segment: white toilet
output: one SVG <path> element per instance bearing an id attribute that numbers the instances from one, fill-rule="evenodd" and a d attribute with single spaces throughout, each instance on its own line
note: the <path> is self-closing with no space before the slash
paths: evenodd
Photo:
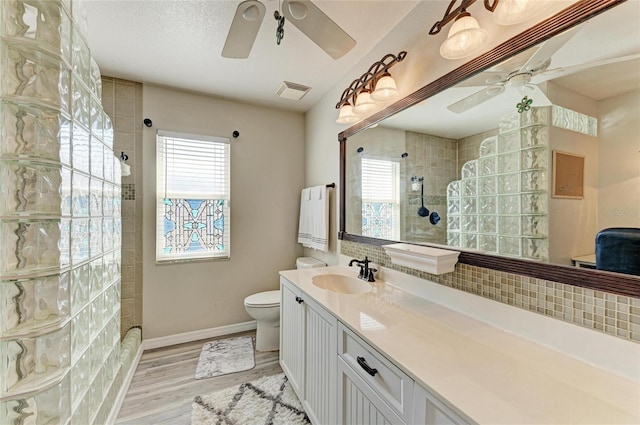
<path id="1" fill-rule="evenodd" d="M 249 296 L 244 299 L 244 304 L 246 312 L 257 322 L 256 339 L 256 351 L 274 351 L 279 349 L 280 306 L 280 290 L 273 290 L 257 293 Z M 317 267 L 325 267 L 326 263 L 311 257 L 301 257 L 296 260 L 296 269 L 303 269 Z"/>

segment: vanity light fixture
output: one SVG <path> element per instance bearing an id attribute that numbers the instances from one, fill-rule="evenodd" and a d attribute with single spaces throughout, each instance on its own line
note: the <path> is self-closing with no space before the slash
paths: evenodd
<path id="1" fill-rule="evenodd" d="M 458 59 L 466 57 L 476 52 L 485 44 L 488 39 L 488 32 L 480 27 L 476 19 L 471 16 L 468 12 L 464 11 L 459 14 L 450 29 L 447 38 L 442 44 L 440 48 L 440 52 L 441 56 L 447 59 Z"/>
<path id="2" fill-rule="evenodd" d="M 500 7 L 498 7 L 494 13 L 493 18 L 496 23 L 500 25 L 512 25 L 520 23 L 535 17 L 548 9 L 551 3 L 549 0 L 500 0 Z"/>
<path id="3" fill-rule="evenodd" d="M 355 105 L 353 108 L 353 112 L 357 115 L 363 115 L 367 114 L 375 109 L 376 105 L 373 100 L 371 95 L 371 91 L 367 89 L 364 89 L 357 95 Z"/>
<path id="4" fill-rule="evenodd" d="M 347 102 L 340 108 L 339 115 L 336 121 L 339 124 L 352 124 L 358 121 L 358 118 L 353 111 L 353 106 Z"/>
<path id="5" fill-rule="evenodd" d="M 441 56 L 448 59 L 458 59 L 466 57 L 478 51 L 488 39 L 488 32 L 480 27 L 476 19 L 472 17 L 466 9 L 477 0 L 461 0 L 460 5 L 454 9 L 457 0 L 451 0 L 443 18 L 435 23 L 429 31 L 430 35 L 438 34 L 449 22 L 454 21 L 447 38 L 442 44 L 440 50 Z M 493 13 L 494 21 L 501 25 L 514 25 L 533 18 L 548 9 L 551 3 L 549 0 L 483 0 L 485 9 Z"/>
<path id="6" fill-rule="evenodd" d="M 397 96 L 398 92 L 395 81 L 388 71 L 385 71 L 381 78 L 376 83 L 374 92 L 371 94 L 371 98 L 376 101 L 386 101 L 391 99 Z"/>
<path id="7" fill-rule="evenodd" d="M 351 124 L 356 122 L 377 109 L 380 104 L 387 102 L 397 96 L 398 92 L 395 80 L 391 76 L 389 69 L 397 63 L 402 61 L 406 57 L 407 51 L 402 51 L 398 55 L 388 54 L 384 56 L 381 60 L 374 63 L 370 67 L 361 77 L 353 81 L 348 88 L 344 90 L 339 101 L 336 105 L 336 109 L 339 109 L 339 115 L 336 121 L 339 124 Z"/>
<path id="8" fill-rule="evenodd" d="M 480 27 L 476 19 L 471 16 L 467 9 L 476 0 L 462 0 L 460 6 L 453 8 L 458 0 L 452 0 L 449 5 L 442 20 L 436 22 L 429 31 L 430 35 L 438 34 L 444 26 L 453 20 L 455 21 L 449 31 L 447 39 L 442 44 L 440 50 L 441 56 L 448 59 L 459 59 L 471 55 L 481 48 L 488 39 L 488 32 Z M 491 12 L 495 10 L 498 5 L 498 0 L 484 0 L 485 8 Z"/>

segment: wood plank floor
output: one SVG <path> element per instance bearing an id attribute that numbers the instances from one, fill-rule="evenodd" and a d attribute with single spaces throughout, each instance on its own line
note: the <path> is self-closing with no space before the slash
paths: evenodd
<path id="1" fill-rule="evenodd" d="M 193 398 L 198 395 L 204 395 L 238 384 L 281 372 L 278 360 L 278 352 L 255 352 L 256 367 L 248 371 L 199 380 L 195 380 L 194 376 L 200 352 L 204 343 L 217 339 L 247 335 L 255 336 L 255 330 L 231 335 L 229 335 L 152 350 L 144 352 L 139 363 L 116 422 L 120 425 L 158 425 L 162 424 L 181 425 L 189 425 Z"/>

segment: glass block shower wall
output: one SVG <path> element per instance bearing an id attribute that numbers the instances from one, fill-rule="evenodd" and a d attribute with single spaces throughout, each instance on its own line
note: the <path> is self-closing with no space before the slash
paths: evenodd
<path id="1" fill-rule="evenodd" d="M 548 146 L 548 136 L 549 108 L 533 108 L 529 111 L 521 114 L 515 112 L 508 114 L 501 119 L 498 135 L 484 140 L 480 146 L 479 158 L 465 163 L 462 168 L 462 179 L 450 182 L 447 188 L 447 239 L 450 246 L 476 249 L 508 256 L 539 260 L 548 260 L 548 206 L 547 175 L 549 151 Z"/>
<path id="2" fill-rule="evenodd" d="M 110 120 L 101 107 L 101 82 L 99 69 L 91 57 L 86 41 L 86 23 L 79 3 L 68 0 L 0 1 L 1 28 L 0 59 L 0 251 L 0 424 L 88 424 L 105 422 L 121 385 L 120 356 L 120 164 L 113 154 L 113 131 Z"/>

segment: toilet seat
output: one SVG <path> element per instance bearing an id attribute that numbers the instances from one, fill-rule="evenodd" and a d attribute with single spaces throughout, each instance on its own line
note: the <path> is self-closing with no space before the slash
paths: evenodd
<path id="1" fill-rule="evenodd" d="M 244 303 L 247 306 L 257 308 L 280 307 L 280 290 L 272 290 L 258 293 L 251 295 L 245 298 Z"/>

